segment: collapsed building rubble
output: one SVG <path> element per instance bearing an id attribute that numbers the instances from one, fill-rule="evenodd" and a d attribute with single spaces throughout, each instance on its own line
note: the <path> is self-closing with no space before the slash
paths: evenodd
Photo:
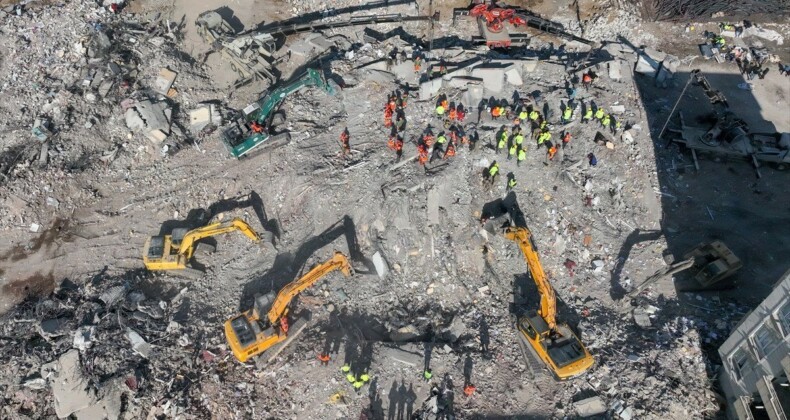
<path id="1" fill-rule="evenodd" d="M 727 167 L 706 186 L 731 201 L 701 203 L 690 159 L 672 148 L 656 147 L 677 95 L 707 101 L 680 92 L 691 68 L 731 72 L 736 55 L 762 60 L 762 49 L 750 44 L 729 52 L 716 47 L 722 62 L 702 60 L 695 50 L 703 34 L 682 24 L 643 28 L 632 2 L 608 8 L 593 2 L 537 2 L 528 10 L 513 7 L 419 1 L 363 2 L 342 0 L 327 11 L 314 1 L 290 0 L 275 8 L 207 3 L 204 11 L 185 1 L 138 0 L 97 2 L 20 2 L 0 14 L 0 213 L 0 308 L 2 312 L 0 418 L 452 418 L 509 417 L 706 418 L 720 415 L 723 401 L 712 384 L 722 363 L 716 350 L 752 302 L 742 285 L 758 291 L 777 259 L 748 234 L 726 242 L 741 260 L 731 264 L 735 290 L 686 290 L 678 285 L 704 270 L 674 271 L 666 253 L 681 257 L 698 242 L 724 238 L 739 226 L 723 224 L 728 213 L 756 218 L 757 211 L 737 208 L 740 200 L 771 209 L 784 187 L 779 177 L 762 180 L 751 201 L 742 199 L 743 174 Z M 530 228 L 562 320 L 596 362 L 566 381 L 556 382 L 516 324 L 519 314 L 540 307 L 529 262 L 498 232 L 504 225 Z M 347 254 L 356 274 L 344 281 L 319 281 L 273 313 L 276 336 L 295 337 L 276 353 L 240 364 L 220 325 L 302 277 L 335 252 Z M 141 252 L 148 237 L 164 237 L 205 225 L 210 220 L 243 219 L 268 236 L 263 250 L 239 238 L 223 238 L 215 253 L 190 261 L 201 268 L 192 281 L 148 270 Z M 751 32 L 774 52 L 787 25 L 762 25 Z M 774 71 L 747 91 L 730 82 L 710 84 L 765 96 L 780 76 Z M 780 235 L 771 245 L 782 251 L 784 227 L 766 223 L 754 231 Z M 689 121 L 702 121 L 695 106 L 683 110 Z M 305 312 L 313 314 L 305 325 L 290 323 Z M 200 238 L 201 246 L 215 248 L 211 238 Z"/>

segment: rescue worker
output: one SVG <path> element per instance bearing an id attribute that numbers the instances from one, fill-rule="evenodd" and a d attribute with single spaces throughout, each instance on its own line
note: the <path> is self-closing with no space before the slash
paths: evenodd
<path id="1" fill-rule="evenodd" d="M 418 163 L 423 166 L 426 164 L 429 158 L 428 151 L 428 146 L 427 148 L 425 144 L 422 144 L 418 145 Z"/>
<path id="2" fill-rule="evenodd" d="M 567 144 L 571 141 L 571 137 L 572 137 L 570 133 L 566 131 L 562 138 L 563 148 L 564 148 L 566 144 Z"/>
<path id="3" fill-rule="evenodd" d="M 464 393 L 467 397 L 471 397 L 475 393 L 476 389 L 474 385 L 470 384 L 466 384 L 464 387 L 463 391 Z"/>
<path id="4" fill-rule="evenodd" d="M 519 146 L 521 146 L 524 140 L 524 137 L 519 130 L 515 136 L 514 137 L 514 143 L 518 145 Z"/>
<path id="5" fill-rule="evenodd" d="M 506 191 L 510 191 L 516 187 L 517 183 L 517 182 L 513 173 L 511 171 L 507 176 L 507 182 Z"/>
<path id="6" fill-rule="evenodd" d="M 508 137 L 507 129 L 503 128 L 497 147 L 497 152 L 504 149 L 506 145 Z"/>
<path id="7" fill-rule="evenodd" d="M 558 150 L 557 146 L 549 142 L 547 154 L 547 157 L 549 161 L 553 160 L 554 157 Z"/>
<path id="8" fill-rule="evenodd" d="M 392 145 L 390 148 L 395 151 L 396 151 L 396 155 L 398 162 L 402 156 L 403 143 L 403 139 L 399 136 L 396 136 Z"/>
<path id="9" fill-rule="evenodd" d="M 518 119 L 522 121 L 526 121 L 529 116 L 529 114 L 526 109 L 522 107 L 518 115 Z"/>
<path id="10" fill-rule="evenodd" d="M 716 47 L 720 49 L 724 47 L 726 43 L 726 40 L 721 36 L 716 36 L 714 39 L 714 44 Z"/>
<path id="11" fill-rule="evenodd" d="M 591 105 L 588 105 L 582 118 L 582 122 L 585 123 L 589 122 L 592 118 L 593 117 L 593 113 Z"/>
<path id="12" fill-rule="evenodd" d="M 350 153 L 350 134 L 348 129 L 346 126 L 340 136 L 340 140 L 342 145 L 342 153 L 344 156 Z"/>
<path id="13" fill-rule="evenodd" d="M 319 353 L 318 358 L 322 366 L 328 366 L 330 359 L 330 357 L 328 353 L 322 352 L 323 353 Z"/>
<path id="14" fill-rule="evenodd" d="M 518 149 L 518 145 L 514 142 L 512 142 L 510 147 L 508 155 L 507 160 L 509 160 L 516 155 Z"/>
<path id="15" fill-rule="evenodd" d="M 432 377 L 432 372 L 430 368 L 424 369 L 423 376 L 427 383 Z"/>
<path id="16" fill-rule="evenodd" d="M 434 142 L 434 138 L 431 131 L 427 129 L 427 131 L 423 136 L 422 142 L 428 147 L 432 146 L 433 142 Z"/>
<path id="17" fill-rule="evenodd" d="M 601 118 L 601 123 L 603 128 L 609 127 L 611 122 L 611 117 L 607 114 L 606 113 L 602 119 Z"/>
<path id="18" fill-rule="evenodd" d="M 592 84 L 593 80 L 591 75 L 588 73 L 584 73 L 582 77 L 582 83 L 583 87 L 587 90 L 589 90 L 589 88 Z"/>
<path id="19" fill-rule="evenodd" d="M 615 119 L 615 123 L 612 126 L 612 133 L 614 134 L 621 129 L 621 123 L 619 120 Z"/>
<path id="20" fill-rule="evenodd" d="M 600 120 L 604 117 L 605 113 L 603 109 L 602 108 L 598 108 L 595 113 L 594 115 L 596 119 Z"/>
<path id="21" fill-rule="evenodd" d="M 340 369 L 342 373 L 346 373 L 344 374 L 350 373 L 351 368 L 349 363 L 347 361 Z"/>
<path id="22" fill-rule="evenodd" d="M 395 125 L 395 127 L 398 131 L 402 131 L 405 129 L 406 123 L 406 118 L 403 112 L 399 112 L 398 115 Z"/>
<path id="23" fill-rule="evenodd" d="M 436 107 L 436 114 L 440 119 L 443 118 L 445 112 L 445 108 L 443 107 L 441 103 Z"/>
<path id="24" fill-rule="evenodd" d="M 388 128 L 392 126 L 392 114 L 393 114 L 392 110 L 388 107 L 386 107 L 384 113 L 384 125 L 387 129 Z"/>
<path id="25" fill-rule="evenodd" d="M 526 152 L 524 148 L 520 146 L 519 148 L 517 160 L 517 166 L 521 167 L 520 166 L 521 162 L 525 160 L 526 158 Z"/>
<path id="26" fill-rule="evenodd" d="M 415 73 L 419 73 L 421 71 L 422 59 L 420 56 L 418 56 L 414 58 L 414 69 Z"/>
<path id="27" fill-rule="evenodd" d="M 566 105 L 565 110 L 564 108 L 562 119 L 563 119 L 563 123 L 567 124 L 567 123 L 571 122 L 573 111 L 573 109 L 568 105 Z"/>
<path id="28" fill-rule="evenodd" d="M 542 131 L 539 137 L 538 138 L 538 145 L 540 145 L 547 141 L 549 141 L 551 138 L 551 133 L 548 131 Z"/>
<path id="29" fill-rule="evenodd" d="M 529 114 L 529 119 L 534 122 L 538 122 L 537 121 L 540 116 L 540 115 L 537 111 L 533 109 Z"/>
<path id="30" fill-rule="evenodd" d="M 356 381 L 356 378 L 354 374 L 349 372 L 346 376 L 347 381 L 352 384 Z"/>
<path id="31" fill-rule="evenodd" d="M 491 112 L 492 118 L 496 120 L 497 119 L 502 115 L 502 108 L 497 105 L 496 105 L 492 108 Z"/>
<path id="32" fill-rule="evenodd" d="M 360 376 L 360 378 L 359 378 L 363 383 L 367 383 L 370 379 L 369 375 L 365 372 L 363 372 Z"/>
<path id="33" fill-rule="evenodd" d="M 499 172 L 499 164 L 495 161 L 489 166 L 488 171 L 488 175 L 491 185 L 493 185 L 497 176 Z"/>
<path id="34" fill-rule="evenodd" d="M 462 122 L 464 121 L 466 114 L 465 110 L 462 105 L 460 105 L 456 108 L 457 112 L 457 121 Z"/>
<path id="35" fill-rule="evenodd" d="M 264 127 L 256 121 L 252 121 L 250 125 L 251 130 L 255 133 L 263 133 L 264 131 Z"/>
<path id="36" fill-rule="evenodd" d="M 539 126 L 542 132 L 543 131 L 549 131 L 549 127 L 548 129 L 549 124 L 547 120 L 542 120 Z"/>
<path id="37" fill-rule="evenodd" d="M 449 103 L 445 95 L 442 95 L 442 97 L 441 104 L 444 109 L 448 109 L 449 107 Z"/>
<path id="38" fill-rule="evenodd" d="M 356 380 L 351 384 L 358 393 L 364 384 L 364 382 L 360 380 Z"/>
<path id="39" fill-rule="evenodd" d="M 455 144 L 452 140 L 448 145 L 445 151 L 444 155 L 444 159 L 455 156 L 456 152 L 455 151 Z"/>
<path id="40" fill-rule="evenodd" d="M 448 116 L 450 121 L 456 121 L 457 119 L 457 109 L 451 105 Z"/>
<path id="41" fill-rule="evenodd" d="M 439 134 L 439 135 L 436 139 L 436 144 L 442 146 L 442 148 L 445 142 L 446 144 L 447 139 L 444 134 L 444 132 L 443 132 Z"/>

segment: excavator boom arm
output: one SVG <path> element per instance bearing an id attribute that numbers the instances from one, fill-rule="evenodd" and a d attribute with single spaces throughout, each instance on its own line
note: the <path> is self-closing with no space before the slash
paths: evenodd
<path id="1" fill-rule="evenodd" d="M 521 227 L 510 227 L 505 230 L 505 237 L 517 243 L 523 254 L 529 269 L 532 278 L 536 285 L 541 298 L 540 309 L 540 315 L 546 322 L 550 330 L 556 329 L 556 299 L 555 292 L 548 279 L 542 267 L 536 248 L 533 243 L 531 233 L 527 228 Z"/>
<path id="2" fill-rule="evenodd" d="M 287 307 L 295 296 L 314 284 L 326 275 L 335 270 L 340 270 L 347 278 L 351 273 L 351 266 L 346 256 L 339 252 L 335 252 L 334 256 L 327 261 L 315 267 L 299 279 L 292 282 L 281 289 L 273 303 L 267 315 L 270 322 L 273 325 L 277 324 L 285 312 Z"/>
<path id="3" fill-rule="evenodd" d="M 323 77 L 319 70 L 310 68 L 303 76 L 286 85 L 273 90 L 259 101 L 260 108 L 252 118 L 259 123 L 265 124 L 268 118 L 279 105 L 287 97 L 294 92 L 304 87 L 319 87 L 330 95 L 335 93 L 334 89 Z"/>
<path id="4" fill-rule="evenodd" d="M 243 220 L 238 217 L 226 222 L 220 222 L 201 227 L 188 232 L 183 238 L 179 247 L 179 253 L 184 254 L 187 259 L 191 258 L 195 242 L 201 239 L 226 233 L 238 230 L 254 242 L 260 241 L 259 235 Z"/>

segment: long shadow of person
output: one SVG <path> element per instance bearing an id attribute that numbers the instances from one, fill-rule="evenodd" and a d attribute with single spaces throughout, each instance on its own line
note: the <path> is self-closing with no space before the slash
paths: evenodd
<path id="1" fill-rule="evenodd" d="M 398 390 L 398 407 L 397 411 L 398 415 L 398 420 L 408 420 L 408 417 L 406 417 L 406 412 L 405 410 L 407 390 L 405 384 L 405 382 L 402 378 L 400 386 Z"/>
<path id="2" fill-rule="evenodd" d="M 468 385 L 472 383 L 471 380 L 472 373 L 473 369 L 473 361 L 470 355 L 468 354 L 467 353 L 464 365 L 464 375 L 465 385 Z"/>
<path id="3" fill-rule="evenodd" d="M 398 397 L 398 389 L 397 380 L 393 380 L 388 396 L 388 415 L 387 420 L 396 420 L 396 412 L 399 398 Z"/>
<path id="4" fill-rule="evenodd" d="M 481 315 L 480 324 L 480 332 L 479 330 L 481 346 L 481 351 L 484 357 L 490 357 L 489 353 L 490 335 L 489 331 L 489 327 L 486 320 L 484 316 Z"/>
<path id="5" fill-rule="evenodd" d="M 414 406 L 417 399 L 417 396 L 415 392 L 413 387 L 413 383 L 410 383 L 408 391 L 405 396 L 406 404 L 406 409 L 407 419 L 411 419 L 413 415 L 414 411 Z"/>

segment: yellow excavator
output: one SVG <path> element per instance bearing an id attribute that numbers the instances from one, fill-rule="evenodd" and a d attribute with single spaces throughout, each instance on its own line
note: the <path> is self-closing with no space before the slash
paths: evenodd
<path id="1" fill-rule="evenodd" d="M 564 324 L 557 324 L 556 317 L 556 299 L 555 292 L 548 280 L 542 266 L 530 231 L 524 227 L 506 227 L 504 234 L 506 238 L 517 243 L 523 254 L 541 298 L 540 307 L 537 313 L 520 317 L 517 322 L 518 329 L 534 350 L 536 354 L 550 369 L 556 378 L 560 380 L 566 380 L 584 373 L 593 365 L 594 361 L 592 357 L 576 335 Z"/>
<path id="2" fill-rule="evenodd" d="M 303 276 L 287 285 L 276 294 L 272 291 L 265 295 L 257 296 L 253 308 L 226 321 L 224 325 L 224 329 L 227 341 L 234 355 L 239 361 L 244 362 L 268 350 L 269 361 L 272 359 L 306 327 L 307 319 L 302 317 L 291 326 L 288 321 L 289 304 L 297 295 L 333 271 L 339 270 L 347 277 L 351 275 L 351 266 L 346 256 L 339 252 L 335 252 L 334 256 L 325 262 L 315 267 Z"/>
<path id="3" fill-rule="evenodd" d="M 200 252 L 204 251 L 209 252 L 214 250 L 212 245 L 197 242 L 201 239 L 235 231 L 239 231 L 256 243 L 260 242 L 260 236 L 252 229 L 250 225 L 240 218 L 235 218 L 229 221 L 214 223 L 191 230 L 183 228 L 173 229 L 170 235 L 152 236 L 146 240 L 143 252 L 143 259 L 146 269 L 154 271 L 170 270 L 177 274 L 189 277 L 198 277 L 203 274 L 200 270 L 190 267 L 189 264 L 196 251 Z"/>

